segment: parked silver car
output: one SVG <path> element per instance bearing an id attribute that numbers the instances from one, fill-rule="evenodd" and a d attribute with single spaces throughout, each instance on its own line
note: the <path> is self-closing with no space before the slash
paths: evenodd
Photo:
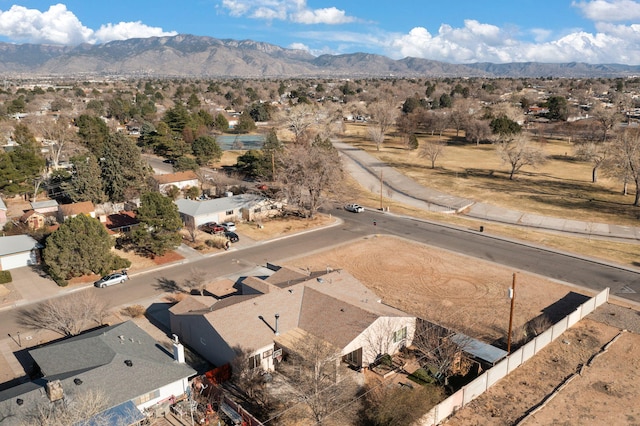
<path id="1" fill-rule="evenodd" d="M 121 271 L 123 272 L 118 272 L 107 275 L 94 282 L 94 286 L 99 288 L 103 288 L 109 286 L 121 283 L 128 280 L 129 277 L 126 271 Z"/>
<path id="2" fill-rule="evenodd" d="M 227 221 L 229 222 L 224 222 L 220 224 L 225 230 L 225 231 L 232 232 L 236 231 L 236 226 L 234 222 L 233 222 Z"/>

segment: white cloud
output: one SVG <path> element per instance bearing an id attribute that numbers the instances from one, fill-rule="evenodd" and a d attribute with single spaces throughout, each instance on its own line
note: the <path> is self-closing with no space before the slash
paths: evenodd
<path id="1" fill-rule="evenodd" d="M 121 22 L 117 24 L 110 24 L 102 25 L 95 33 L 96 39 L 100 42 L 106 42 L 114 40 L 124 40 L 132 38 L 143 38 L 178 35 L 176 31 L 166 32 L 157 27 L 150 27 L 138 21 L 136 22 Z"/>
<path id="2" fill-rule="evenodd" d="M 594 21 L 625 21 L 636 20 L 640 18 L 640 3 L 632 0 L 594 0 L 592 1 L 573 1 L 572 6 L 579 8 L 585 17 Z"/>
<path id="3" fill-rule="evenodd" d="M 160 28 L 148 26 L 139 22 L 121 22 L 117 24 L 106 24 L 96 31 L 84 26 L 77 17 L 62 4 L 53 5 L 45 12 L 14 5 L 7 11 L 0 11 L 0 35 L 19 42 L 72 45 L 83 43 L 107 42 L 113 40 L 119 40 L 136 37 L 145 37 L 171 35 L 178 34 L 174 32 L 165 32 Z"/>
<path id="4" fill-rule="evenodd" d="M 0 11 L 0 34 L 8 37 L 13 40 L 36 43 L 71 44 L 77 44 L 91 40 L 93 34 L 92 30 L 82 25 L 75 15 L 62 4 L 51 5 L 48 10 L 44 12 L 15 5 L 6 11 Z"/>
<path id="5" fill-rule="evenodd" d="M 264 0 L 260 1 L 252 0 L 222 0 L 222 7 L 228 10 L 229 15 L 236 17 L 245 16 L 256 19 L 261 19 L 270 21 L 275 20 L 289 21 L 302 24 L 323 24 L 332 25 L 349 23 L 357 21 L 355 17 L 348 16 L 345 11 L 333 7 L 314 9 L 309 8 L 305 0 Z"/>
<path id="6" fill-rule="evenodd" d="M 383 45 L 389 56 L 396 58 L 410 56 L 458 63 L 489 62 L 503 63 L 508 62 L 575 62 L 640 64 L 640 24 L 626 25 L 616 25 L 608 23 L 598 23 L 596 33 L 575 30 L 557 39 L 551 39 L 551 33 L 540 29 L 529 31 L 537 36 L 534 42 L 523 41 L 504 29 L 470 20 L 461 28 L 453 28 L 448 25 L 442 25 L 437 34 L 433 35 L 424 27 L 416 27 L 407 34 L 391 34 Z"/>

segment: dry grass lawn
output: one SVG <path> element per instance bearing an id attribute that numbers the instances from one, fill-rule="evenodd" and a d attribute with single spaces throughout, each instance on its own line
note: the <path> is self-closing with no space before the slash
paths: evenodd
<path id="1" fill-rule="evenodd" d="M 398 136 L 392 137 L 378 152 L 373 143 L 367 140 L 365 125 L 349 124 L 343 140 L 363 149 L 424 185 L 452 194 L 513 209 L 551 216 L 564 217 L 570 214 L 573 219 L 636 226 L 640 217 L 640 208 L 632 206 L 633 194 L 625 196 L 621 194 L 622 184 L 605 176 L 601 171 L 597 184 L 591 183 L 591 167 L 589 163 L 576 160 L 573 155 L 573 146 L 566 141 L 553 139 L 538 139 L 541 147 L 548 157 L 547 163 L 536 168 L 526 167 L 512 180 L 508 179 L 509 166 L 501 162 L 492 144 L 478 145 L 465 143 L 452 132 L 444 133 L 443 138 L 448 144 L 441 157 L 437 160 L 435 169 L 431 169 L 429 160 L 419 157 L 420 150 L 410 151 L 401 142 Z M 419 142 L 438 138 L 438 136 L 419 135 Z"/>

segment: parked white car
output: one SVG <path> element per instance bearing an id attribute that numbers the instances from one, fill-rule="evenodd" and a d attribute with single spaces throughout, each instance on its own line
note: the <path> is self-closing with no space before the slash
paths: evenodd
<path id="1" fill-rule="evenodd" d="M 98 281 L 94 282 L 94 286 L 99 288 L 103 288 L 109 286 L 125 282 L 130 278 L 125 270 L 121 272 L 113 273 L 105 276 L 99 279 Z"/>
<path id="2" fill-rule="evenodd" d="M 228 232 L 232 232 L 236 231 L 236 226 L 234 222 L 224 222 L 219 225 L 221 226 Z"/>
<path id="3" fill-rule="evenodd" d="M 358 213 L 364 212 L 364 208 L 358 204 L 349 204 L 345 205 L 344 209 L 351 212 Z"/>

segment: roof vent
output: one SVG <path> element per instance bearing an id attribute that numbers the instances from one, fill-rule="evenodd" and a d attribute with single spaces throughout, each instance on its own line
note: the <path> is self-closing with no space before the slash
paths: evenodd
<path id="1" fill-rule="evenodd" d="M 318 277 L 317 280 L 317 282 L 322 283 L 324 282 L 324 279 L 320 277 Z"/>
<path id="2" fill-rule="evenodd" d="M 16 402 L 19 406 L 23 405 L 24 402 L 23 399 L 19 398 L 17 398 Z"/>
<path id="3" fill-rule="evenodd" d="M 129 367 L 132 367 L 133 364 L 131 360 L 127 359 L 128 360 L 124 360 L 125 365 Z"/>
<path id="4" fill-rule="evenodd" d="M 74 381 L 74 384 L 78 386 L 82 384 L 84 382 L 81 379 L 77 378 L 76 378 L 72 381 Z"/>

